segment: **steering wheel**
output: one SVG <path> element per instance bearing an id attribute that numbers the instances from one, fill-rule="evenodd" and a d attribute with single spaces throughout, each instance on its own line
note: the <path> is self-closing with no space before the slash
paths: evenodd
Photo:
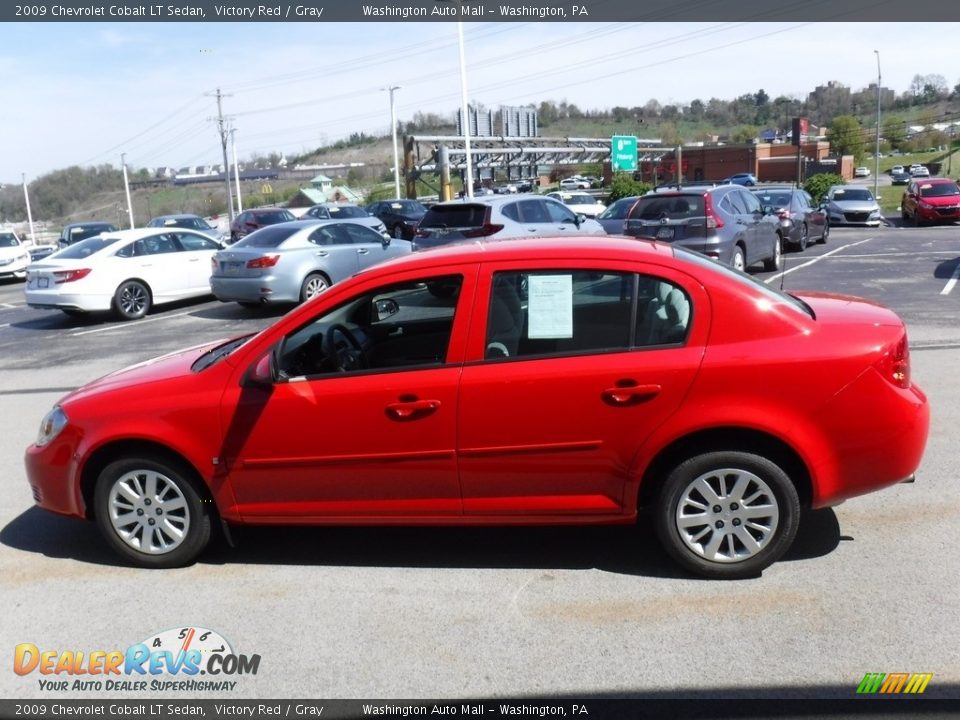
<path id="1" fill-rule="evenodd" d="M 327 330 L 324 337 L 324 343 L 326 347 L 326 355 L 334 363 L 336 371 L 345 372 L 360 369 L 365 369 L 369 366 L 362 346 L 356 337 L 348 327 L 339 323 L 334 323 Z M 338 342 L 338 336 L 342 339 L 347 342 Z"/>

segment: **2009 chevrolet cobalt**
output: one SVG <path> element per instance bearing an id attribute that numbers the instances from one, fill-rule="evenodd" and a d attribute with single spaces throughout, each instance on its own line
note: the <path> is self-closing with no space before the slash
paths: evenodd
<path id="1" fill-rule="evenodd" d="M 787 295 L 694 253 L 653 241 L 590 237 L 488 241 L 460 244 L 387 262 L 336 285 L 259 333 L 178 352 L 116 372 L 65 396 L 43 419 L 38 439 L 26 451 L 27 474 L 38 505 L 54 512 L 96 520 L 109 544 L 130 562 L 147 567 L 172 567 L 194 562 L 221 521 L 230 524 L 407 524 L 466 525 L 630 523 L 648 506 L 666 551 L 691 572 L 715 578 L 753 577 L 787 551 L 797 531 L 801 507 L 822 507 L 911 478 L 921 460 L 930 421 L 926 397 L 911 381 L 906 329 L 895 313 L 864 299 L 815 293 Z"/>

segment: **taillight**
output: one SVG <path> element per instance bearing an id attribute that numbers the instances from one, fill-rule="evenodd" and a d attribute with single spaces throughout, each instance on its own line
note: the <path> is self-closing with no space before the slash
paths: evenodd
<path id="1" fill-rule="evenodd" d="M 79 280 L 89 275 L 92 269 L 88 268 L 62 271 L 54 271 L 53 274 L 55 284 L 67 283 Z"/>
<path id="2" fill-rule="evenodd" d="M 879 363 L 881 372 L 888 381 L 901 388 L 906 389 L 910 387 L 910 359 L 908 342 L 906 332 L 904 332 L 899 341 L 888 348 Z"/>
<path id="3" fill-rule="evenodd" d="M 781 220 L 785 220 L 789 219 L 790 215 L 788 210 L 784 209 L 780 209 L 776 211 L 776 216 Z"/>
<path id="4" fill-rule="evenodd" d="M 278 263 L 280 255 L 276 254 L 273 254 L 247 261 L 245 267 L 249 269 L 259 269 L 273 267 Z"/>
<path id="5" fill-rule="evenodd" d="M 706 227 L 710 229 L 716 229 L 724 227 L 724 221 L 715 211 L 713 204 L 712 196 L 709 194 L 704 194 L 705 204 Z"/>
<path id="6" fill-rule="evenodd" d="M 463 237 L 467 238 L 486 237 L 495 234 L 504 228 L 503 224 L 485 223 L 484 225 L 478 228 L 463 231 L 462 233 Z"/>

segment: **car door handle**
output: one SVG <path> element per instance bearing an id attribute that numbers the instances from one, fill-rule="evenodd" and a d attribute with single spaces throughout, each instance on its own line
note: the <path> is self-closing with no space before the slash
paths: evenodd
<path id="1" fill-rule="evenodd" d="M 318 251 L 314 254 L 319 257 L 327 257 L 329 253 L 325 251 Z"/>
<path id="2" fill-rule="evenodd" d="M 199 258 L 188 258 L 188 262 L 197 262 L 201 259 Z"/>
<path id="3" fill-rule="evenodd" d="M 402 399 L 395 403 L 387 404 L 386 411 L 389 417 L 396 420 L 405 420 L 414 419 L 434 412 L 439 408 L 441 404 L 439 400 L 421 400 L 417 399 L 405 400 Z"/>
<path id="4" fill-rule="evenodd" d="M 362 248 L 357 250 L 357 253 L 361 255 L 366 254 L 368 254 L 369 250 L 365 248 Z"/>
<path id="5" fill-rule="evenodd" d="M 609 388 L 602 392 L 603 400 L 609 403 L 620 406 L 638 404 L 658 395 L 662 389 L 660 385 L 652 384 L 646 384 L 642 385 L 633 383 L 633 381 L 620 381 L 615 387 Z"/>

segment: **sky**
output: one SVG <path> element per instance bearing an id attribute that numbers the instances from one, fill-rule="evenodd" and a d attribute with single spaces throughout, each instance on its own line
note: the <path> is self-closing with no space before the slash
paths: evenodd
<path id="1" fill-rule="evenodd" d="M 294 155 L 360 131 L 385 136 L 391 127 L 387 86 L 395 85 L 398 120 L 409 121 L 417 111 L 451 115 L 459 106 L 461 92 L 456 23 L 356 22 L 352 23 L 8 23 L 0 25 L 0 87 L 4 87 L 5 112 L 0 113 L 0 182 L 21 182 L 70 165 L 120 165 L 123 152 L 131 169 L 221 163 L 222 155 L 215 121 L 217 87 L 224 93 L 223 110 L 232 119 L 240 159 L 276 152 Z M 878 49 L 884 86 L 903 93 L 915 74 L 942 74 L 951 88 L 960 81 L 956 47 L 957 25 L 922 23 L 539 23 L 464 23 L 468 96 L 489 108 L 564 100 L 584 109 L 642 106 L 651 98 L 665 104 L 717 97 L 728 100 L 763 88 L 772 99 L 780 95 L 802 98 L 814 87 L 835 79 L 857 91 L 876 81 Z"/>

